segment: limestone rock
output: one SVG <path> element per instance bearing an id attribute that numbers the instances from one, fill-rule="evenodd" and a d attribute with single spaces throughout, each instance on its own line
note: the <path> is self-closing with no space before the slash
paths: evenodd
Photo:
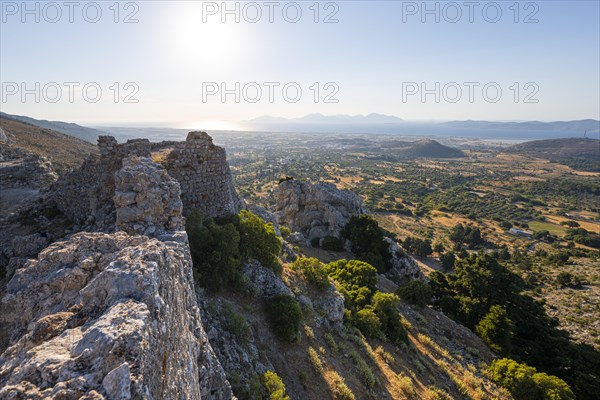
<path id="1" fill-rule="evenodd" d="M 243 275 L 246 280 L 248 290 L 253 294 L 260 297 L 271 297 L 282 294 L 293 296 L 292 292 L 278 276 L 271 269 L 263 267 L 258 261 L 253 260 L 243 265 Z"/>
<path id="2" fill-rule="evenodd" d="M 402 284 L 409 280 L 425 280 L 425 276 L 414 259 L 404 252 L 394 240 L 387 237 L 383 239 L 389 244 L 392 257 L 392 268 L 385 274 L 387 278 L 398 284 Z"/>
<path id="3" fill-rule="evenodd" d="M 172 240 L 162 242 L 145 236 L 130 236 L 123 232 L 113 234 L 80 233 L 63 242 L 55 243 L 40 253 L 37 259 L 31 260 L 13 276 L 0 303 L 0 330 L 9 345 L 0 356 L 0 398 L 24 398 L 103 399 L 107 398 L 224 399 L 232 397 L 230 386 L 214 354 L 210 364 L 205 363 L 211 351 L 201 321 L 194 290 L 189 249 L 186 243 Z"/>
<path id="4" fill-rule="evenodd" d="M 180 199 L 181 192 L 179 183 L 169 176 L 163 168 L 149 159 L 133 156 L 123 159 L 123 168 L 115 173 L 115 189 L 114 202 L 116 209 L 116 227 L 132 234 L 158 235 L 166 231 L 181 231 L 186 228 L 182 216 L 182 203 Z"/>
<path id="5" fill-rule="evenodd" d="M 331 284 L 321 296 L 313 302 L 315 308 L 319 314 L 323 316 L 323 319 L 317 319 L 318 325 L 325 324 L 330 327 L 341 327 L 343 324 L 343 320 L 345 312 L 344 300 L 344 296 L 336 290 L 335 285 Z"/>
<path id="6" fill-rule="evenodd" d="M 333 184 L 321 182 L 315 184 L 293 180 L 288 180 L 280 183 L 274 193 L 276 204 L 276 210 L 277 222 L 288 227 L 295 232 L 299 232 L 310 239 L 317 237 L 334 236 L 339 237 L 340 230 L 347 224 L 351 215 L 365 213 L 360 197 L 351 191 L 337 189 Z"/>

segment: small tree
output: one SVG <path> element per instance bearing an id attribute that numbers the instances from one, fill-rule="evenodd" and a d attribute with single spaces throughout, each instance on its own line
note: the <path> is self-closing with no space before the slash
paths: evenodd
<path id="1" fill-rule="evenodd" d="M 400 298 L 412 304 L 423 307 L 427 305 L 431 302 L 432 294 L 432 290 L 429 284 L 419 281 L 415 280 L 408 283 L 400 287 L 397 292 Z"/>
<path id="2" fill-rule="evenodd" d="M 301 309 L 299 303 L 291 296 L 282 294 L 280 295 L 276 295 L 267 302 L 267 312 L 270 318 L 272 326 L 276 334 L 282 339 L 291 342 L 296 340 L 302 315 Z"/>
<path id="3" fill-rule="evenodd" d="M 504 354 L 508 353 L 510 346 L 511 339 L 513 335 L 514 325 L 503 307 L 496 305 L 494 305 L 480 322 L 476 325 L 476 332 L 490 347 L 494 351 L 498 353 Z"/>
<path id="4" fill-rule="evenodd" d="M 237 286 L 241 281 L 242 258 L 239 249 L 240 236 L 234 225 L 230 223 L 219 225 L 211 219 L 204 219 L 201 212 L 196 209 L 191 212 L 186 221 L 186 227 L 196 278 L 202 287 L 212 290 L 218 290 L 225 285 Z"/>
<path id="5" fill-rule="evenodd" d="M 363 214 L 359 216 L 353 215 L 341 232 L 341 237 L 350 241 L 352 250 L 358 259 L 369 263 L 375 267 L 381 273 L 388 271 L 392 266 L 391 262 L 392 256 L 390 252 L 388 243 L 384 241 L 384 232 L 373 218 Z"/>
<path id="6" fill-rule="evenodd" d="M 373 338 L 381 336 L 381 322 L 379 318 L 375 313 L 371 307 L 366 307 L 366 308 L 359 310 L 356 314 L 354 318 L 354 322 L 357 328 L 367 337 Z"/>
<path id="7" fill-rule="evenodd" d="M 373 297 L 372 305 L 375 313 L 381 322 L 381 330 L 389 340 L 395 343 L 408 343 L 408 335 L 401 321 L 397 308 L 399 301 L 398 295 L 387 293 L 377 292 Z"/>
<path id="8" fill-rule="evenodd" d="M 327 264 L 325 268 L 328 274 L 337 284 L 337 285 L 344 293 L 346 307 L 350 309 L 359 309 L 369 304 L 376 290 L 377 278 L 377 270 L 371 265 L 365 262 L 357 260 L 340 260 Z"/>
<path id="9" fill-rule="evenodd" d="M 277 235 L 274 227 L 272 223 L 267 223 L 258 216 L 246 210 L 242 210 L 239 215 L 240 248 L 246 258 L 259 260 L 264 267 L 273 269 L 276 273 L 281 274 L 282 267 L 278 259 L 282 246 L 281 240 Z"/>
<path id="10" fill-rule="evenodd" d="M 455 253 L 453 252 L 447 252 L 440 255 L 440 261 L 442 265 L 442 267 L 446 270 L 450 270 L 454 268 L 454 264 L 456 259 Z"/>
<path id="11" fill-rule="evenodd" d="M 291 269 L 300 273 L 303 277 L 308 282 L 317 288 L 322 290 L 326 288 L 330 285 L 327 273 L 325 269 L 325 265 L 316 258 L 308 258 L 300 257 L 293 262 L 290 266 Z"/>

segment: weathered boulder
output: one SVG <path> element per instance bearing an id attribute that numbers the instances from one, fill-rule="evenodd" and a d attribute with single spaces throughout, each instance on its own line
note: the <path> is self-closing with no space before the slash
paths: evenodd
<path id="1" fill-rule="evenodd" d="M 277 222 L 288 227 L 295 232 L 299 232 L 310 239 L 317 237 L 334 236 L 338 237 L 342 228 L 347 224 L 351 215 L 365 213 L 360 197 L 351 191 L 338 189 L 333 184 L 321 182 L 315 184 L 293 180 L 288 180 L 280 183 L 274 192 L 276 203 L 276 212 Z"/>
<path id="2" fill-rule="evenodd" d="M 414 259 L 404 252 L 397 243 L 392 239 L 387 237 L 383 239 L 389 244 L 392 257 L 392 268 L 384 275 L 398 285 L 410 280 L 425 280 L 425 276 Z"/>
<path id="3" fill-rule="evenodd" d="M 318 326 L 324 324 L 329 327 L 342 327 L 345 312 L 344 297 L 336 288 L 334 284 L 331 284 L 317 299 L 313 301 L 313 306 L 319 317 L 316 320 Z"/>
<path id="4" fill-rule="evenodd" d="M 133 156 L 123 159 L 123 166 L 115 175 L 115 194 L 113 198 L 116 209 L 116 227 L 131 234 L 159 235 L 167 231 L 181 231 L 186 229 L 182 215 L 182 203 L 180 197 L 181 192 L 179 183 L 169 176 L 165 169 L 148 158 Z"/>
<path id="5" fill-rule="evenodd" d="M 292 292 L 285 284 L 280 277 L 275 274 L 273 270 L 263 267 L 259 261 L 252 260 L 244 264 L 243 269 L 243 273 L 246 283 L 247 290 L 252 294 L 259 297 L 271 297 L 282 294 L 293 296 Z"/>
<path id="6" fill-rule="evenodd" d="M 162 241 L 144 236 L 130 236 L 123 232 L 113 234 L 80 233 L 63 242 L 53 244 L 15 273 L 0 304 L 0 328 L 9 347 L 0 356 L 0 398 L 124 399 L 129 398 L 169 399 L 232 398 L 230 386 L 207 341 L 201 321 L 194 290 L 189 249 L 183 236 L 173 235 L 173 240 Z"/>

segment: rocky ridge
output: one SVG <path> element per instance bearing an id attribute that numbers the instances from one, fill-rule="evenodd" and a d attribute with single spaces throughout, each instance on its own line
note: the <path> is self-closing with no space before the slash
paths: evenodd
<path id="1" fill-rule="evenodd" d="M 183 223 L 179 184 L 158 165 L 148 159 L 133 157 L 123 161 L 124 166 L 116 174 L 116 203 L 117 227 L 126 230 L 113 233 L 83 232 L 51 245 L 15 272 L 0 303 L 1 319 L 0 398 L 122 399 L 137 398 L 194 399 L 232 399 L 231 388 L 204 332 L 193 284 L 192 263 Z M 142 232 L 147 235 L 133 235 Z"/>

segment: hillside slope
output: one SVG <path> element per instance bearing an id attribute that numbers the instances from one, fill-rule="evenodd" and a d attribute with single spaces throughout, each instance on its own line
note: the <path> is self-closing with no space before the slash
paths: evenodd
<path id="1" fill-rule="evenodd" d="M 553 139 L 532 141 L 519 144 L 510 147 L 505 150 L 506 153 L 523 154 L 564 164 L 576 169 L 595 172 L 600 171 L 600 140 L 587 138 L 563 138 L 559 139 Z"/>
<path id="2" fill-rule="evenodd" d="M 60 132 L 91 143 L 96 143 L 97 137 L 104 134 L 103 132 L 95 129 L 82 126 L 72 123 L 57 121 L 39 120 L 27 116 L 13 115 L 0 112 L 0 118 L 13 120 Z"/>
<path id="3" fill-rule="evenodd" d="M 85 158 L 91 153 L 97 153 L 98 150 L 96 146 L 74 137 L 60 132 L 7 118 L 2 116 L 0 119 L 0 127 L 4 132 L 8 139 L 8 143 L 2 143 L 1 146 L 8 146 L 16 148 L 48 158 L 51 160 L 57 171 L 61 172 L 80 166 Z"/>

